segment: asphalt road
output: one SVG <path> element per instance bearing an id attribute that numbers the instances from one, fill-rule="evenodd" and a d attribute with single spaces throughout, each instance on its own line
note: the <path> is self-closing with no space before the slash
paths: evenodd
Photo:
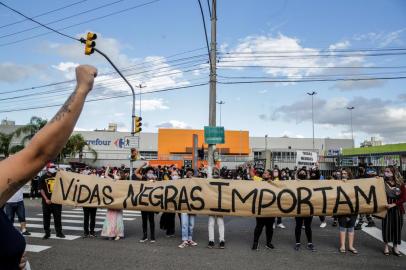
<path id="1" fill-rule="evenodd" d="M 383 243 L 363 231 L 356 231 L 356 247 L 360 254 L 354 255 L 349 253 L 343 254 L 338 253 L 338 228 L 330 226 L 332 219 L 328 219 L 329 226 L 323 229 L 319 228 L 320 222 L 318 218 L 313 219 L 313 240 L 318 252 L 312 252 L 303 248 L 299 251 L 294 251 L 294 218 L 285 218 L 283 222 L 288 227 L 284 229 L 276 229 L 273 238 L 274 250 L 265 249 L 265 231 L 263 234 L 259 251 L 252 251 L 251 247 L 255 222 L 255 218 L 243 218 L 229 217 L 225 218 L 226 238 L 226 250 L 205 248 L 208 240 L 207 225 L 207 217 L 203 216 L 197 218 L 194 237 L 199 246 L 182 249 L 177 247 L 180 243 L 180 235 L 179 220 L 176 219 L 177 238 L 166 238 L 164 232 L 159 230 L 159 215 L 156 216 L 157 236 L 157 243 L 138 243 L 141 236 L 141 218 L 138 213 L 130 212 L 125 213 L 125 239 L 118 241 L 106 240 L 100 237 L 93 239 L 82 239 L 82 224 L 81 209 L 64 208 L 63 219 L 65 228 L 64 233 L 76 239 L 70 240 L 53 239 L 42 240 L 39 233 L 42 233 L 41 208 L 40 200 L 25 200 L 27 214 L 30 232 L 37 232 L 36 237 L 27 237 L 28 258 L 33 270 L 39 269 L 43 270 L 104 269 L 242 269 L 324 269 L 328 270 L 341 269 L 397 269 L 406 269 L 406 257 L 386 256 L 382 255 Z M 303 231 L 301 246 L 305 246 L 305 235 Z M 97 222 L 103 222 L 101 211 Z M 402 240 L 406 240 L 406 232 L 404 228 Z M 96 227 L 102 227 L 99 223 Z"/>

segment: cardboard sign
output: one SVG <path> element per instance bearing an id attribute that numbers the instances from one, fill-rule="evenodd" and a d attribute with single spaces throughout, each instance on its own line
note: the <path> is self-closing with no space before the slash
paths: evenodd
<path id="1" fill-rule="evenodd" d="M 341 215 L 361 213 L 377 213 L 381 216 L 385 215 L 387 202 L 383 179 L 365 179 L 353 180 L 345 182 L 333 180 L 329 181 L 320 181 L 310 180 L 304 181 L 292 180 L 275 182 L 234 180 L 233 181 L 195 178 L 156 182 L 117 180 L 105 179 L 92 176 L 61 171 L 57 173 L 52 199 L 53 203 L 73 206 L 92 207 L 116 209 L 128 209 L 159 212 L 181 212 L 210 215 L 253 216 L 263 216 L 267 217 L 284 216 Z"/>
<path id="2" fill-rule="evenodd" d="M 305 166 L 310 168 L 311 167 L 315 166 L 318 160 L 316 152 L 304 151 L 297 151 L 296 156 L 296 165 L 297 167 L 301 167 Z"/>

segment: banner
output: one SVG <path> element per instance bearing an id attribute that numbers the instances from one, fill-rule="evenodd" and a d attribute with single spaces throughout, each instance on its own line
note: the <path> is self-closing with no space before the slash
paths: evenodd
<path id="1" fill-rule="evenodd" d="M 318 160 L 316 152 L 304 151 L 297 151 L 296 154 L 296 165 L 297 167 L 301 167 L 305 166 L 309 168 L 315 166 Z"/>
<path id="2" fill-rule="evenodd" d="M 333 180 L 329 181 L 308 180 L 304 181 L 291 180 L 274 182 L 258 181 L 204 179 L 198 178 L 151 182 L 147 181 L 133 181 L 104 179 L 97 177 L 60 171 L 57 175 L 51 202 L 63 205 L 93 207 L 116 209 L 129 209 L 158 212 L 183 212 L 195 214 L 214 215 L 247 216 L 315 216 L 323 215 L 327 216 L 360 213 L 379 213 L 384 216 L 387 202 L 383 179 L 367 179 L 351 180 L 346 182 Z"/>

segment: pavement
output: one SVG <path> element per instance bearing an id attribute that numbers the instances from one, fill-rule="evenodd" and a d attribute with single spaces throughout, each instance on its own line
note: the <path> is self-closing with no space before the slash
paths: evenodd
<path id="1" fill-rule="evenodd" d="M 302 239 L 302 248 L 299 252 L 294 250 L 294 227 L 295 223 L 293 218 L 284 218 L 283 222 L 287 228 L 283 229 L 277 228 L 274 233 L 273 242 L 275 249 L 271 250 L 265 248 L 265 230 L 261 236 L 260 251 L 252 251 L 251 247 L 255 222 L 255 218 L 225 217 L 226 249 L 208 249 L 207 216 L 197 216 L 193 239 L 198 243 L 198 247 L 189 247 L 182 249 L 176 247 L 181 243 L 180 234 L 179 219 L 176 217 L 176 238 L 167 238 L 164 232 L 159 229 L 159 219 L 160 215 L 156 215 L 156 225 L 157 243 L 138 243 L 141 236 L 141 217 L 138 211 L 124 211 L 125 239 L 117 241 L 106 240 L 101 237 L 82 239 L 83 212 L 81 208 L 63 207 L 63 230 L 67 238 L 63 239 L 54 238 L 43 240 L 41 200 L 25 200 L 28 229 L 33 233 L 31 237 L 26 237 L 28 259 L 33 270 L 39 269 L 43 270 L 110 269 L 189 269 L 295 269 L 327 270 L 342 269 L 386 269 L 406 269 L 406 255 L 401 257 L 382 255 L 383 245 L 380 239 L 380 221 L 376 219 L 377 227 L 364 229 L 356 232 L 356 244 L 359 254 L 355 255 L 349 253 L 343 254 L 338 253 L 338 227 L 331 227 L 332 219 L 328 218 L 328 227 L 321 229 L 318 217 L 313 218 L 313 240 L 318 252 L 311 252 L 305 248 L 305 235 L 303 230 Z M 101 229 L 105 211 L 98 209 L 96 228 Z M 406 228 L 403 228 L 402 240 L 406 241 Z M 406 242 L 401 249 L 406 254 Z"/>

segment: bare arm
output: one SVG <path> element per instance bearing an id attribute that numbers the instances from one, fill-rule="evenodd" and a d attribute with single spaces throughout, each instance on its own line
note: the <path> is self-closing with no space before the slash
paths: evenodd
<path id="1" fill-rule="evenodd" d="M 89 66 L 78 66 L 76 70 L 77 85 L 75 90 L 49 123 L 37 133 L 26 148 L 5 160 L 0 162 L 0 206 L 3 206 L 8 199 L 22 186 L 38 173 L 45 165 L 49 161 L 53 159 L 61 150 L 66 143 L 73 130 L 82 110 L 87 95 L 93 87 L 94 78 L 97 74 L 97 70 L 93 67 Z"/>
<path id="2" fill-rule="evenodd" d="M 140 173 L 142 168 L 143 168 L 147 165 L 146 161 L 143 165 L 136 169 L 135 174 L 135 175 L 138 179 L 142 179 L 142 174 Z"/>

